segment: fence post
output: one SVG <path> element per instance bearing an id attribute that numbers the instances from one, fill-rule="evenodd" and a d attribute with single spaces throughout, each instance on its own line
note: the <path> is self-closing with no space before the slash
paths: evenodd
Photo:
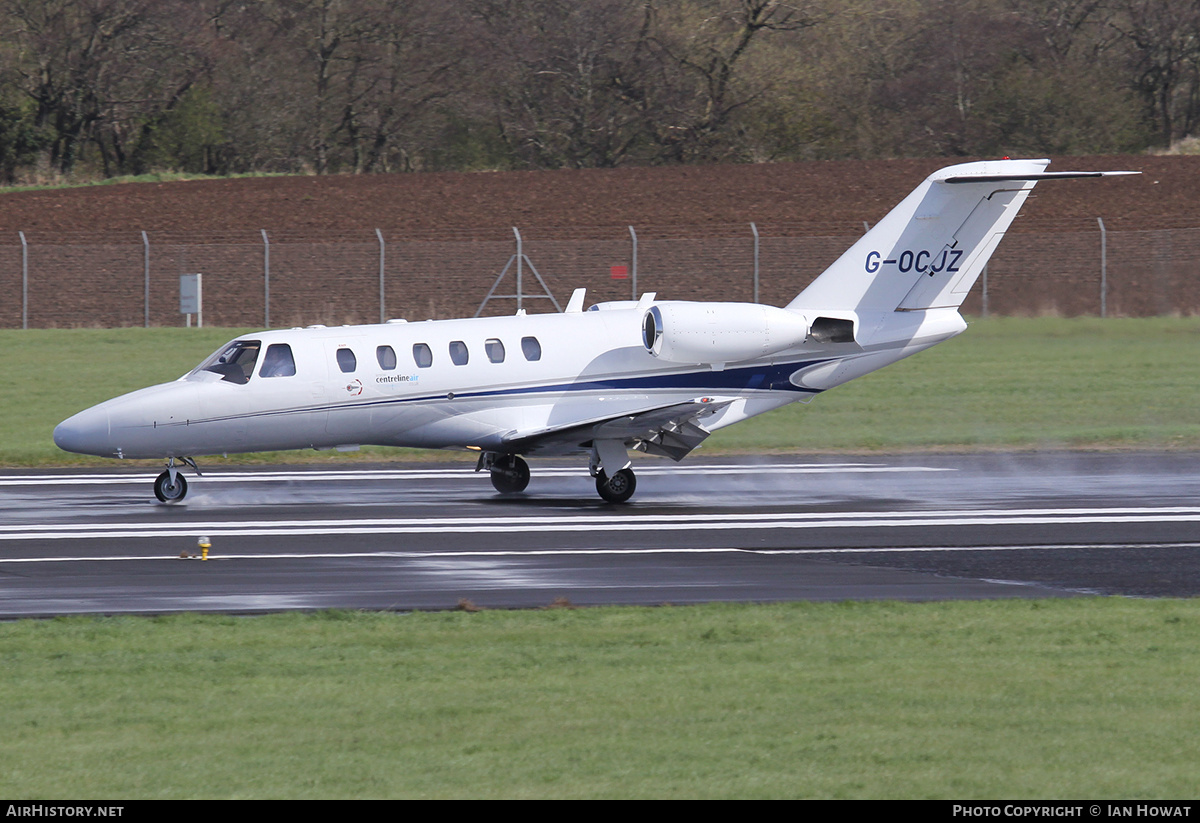
<path id="1" fill-rule="evenodd" d="M 518 228 L 514 226 L 512 228 L 516 241 L 517 253 L 516 288 L 517 310 L 519 314 L 523 308 L 523 242 Z"/>
<path id="2" fill-rule="evenodd" d="M 28 329 L 28 262 L 27 243 L 23 231 L 18 231 L 22 247 L 22 329 Z"/>
<path id="3" fill-rule="evenodd" d="M 751 222 L 750 225 L 754 239 L 753 264 L 753 303 L 759 303 L 759 234 L 755 222 Z"/>
<path id="4" fill-rule="evenodd" d="M 380 324 L 386 323 L 385 299 L 385 242 L 380 229 L 375 229 L 379 245 L 379 289 L 380 311 Z"/>
<path id="5" fill-rule="evenodd" d="M 1106 318 L 1107 280 L 1107 243 L 1106 228 L 1102 218 L 1097 218 L 1101 235 L 1101 277 L 1100 300 L 1100 314 L 1101 318 Z"/>
<path id="6" fill-rule="evenodd" d="M 989 314 L 988 281 L 988 267 L 986 263 L 982 272 L 982 292 L 981 297 L 982 313 L 982 317 L 986 318 Z"/>
<path id="7" fill-rule="evenodd" d="M 638 299 L 637 272 L 638 250 L 638 239 L 634 227 L 630 224 L 628 228 L 631 238 L 631 267 L 632 289 L 632 299 L 636 301 Z"/>
<path id="8" fill-rule="evenodd" d="M 141 233 L 143 243 L 144 283 L 144 327 L 149 329 L 150 323 L 150 254 L 147 233 L 143 230 Z"/>
<path id="9" fill-rule="evenodd" d="M 270 294 L 270 289 L 269 285 L 270 277 L 270 245 L 266 230 L 260 230 L 264 244 L 264 327 L 270 329 L 270 312 L 269 308 Z"/>

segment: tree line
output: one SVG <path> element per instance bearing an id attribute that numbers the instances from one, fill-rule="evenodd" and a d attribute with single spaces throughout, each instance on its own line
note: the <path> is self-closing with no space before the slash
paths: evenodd
<path id="1" fill-rule="evenodd" d="M 261 172 L 363 172 L 540 168 L 918 156 L 1121 153 L 1167 146 L 1194 133 L 1200 116 L 1200 5 L 1194 0 L 404 0 L 0 0 L 0 178 L 8 181 L 175 171 L 218 174 Z"/>

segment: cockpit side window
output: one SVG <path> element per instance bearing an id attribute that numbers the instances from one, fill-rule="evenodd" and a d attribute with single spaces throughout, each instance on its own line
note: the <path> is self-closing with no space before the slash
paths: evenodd
<path id="1" fill-rule="evenodd" d="M 208 371 L 221 375 L 223 380 L 240 385 L 246 384 L 253 373 L 261 346 L 261 340 L 240 340 L 232 343 L 212 356 L 200 366 L 200 370 Z"/>
<path id="2" fill-rule="evenodd" d="M 259 371 L 259 376 L 265 378 L 294 376 L 296 372 L 295 361 L 289 344 L 271 344 L 267 349 L 263 359 L 263 363 Z"/>

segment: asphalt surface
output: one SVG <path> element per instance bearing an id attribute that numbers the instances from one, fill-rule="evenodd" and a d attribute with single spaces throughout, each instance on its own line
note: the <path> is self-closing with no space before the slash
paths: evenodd
<path id="1" fill-rule="evenodd" d="M 521 495 L 501 496 L 467 464 L 245 470 L 202 465 L 185 501 L 174 506 L 157 503 L 150 488 L 156 470 L 0 472 L 0 618 L 82 613 L 254 612 L 320 608 L 417 609 L 541 607 L 566 600 L 574 605 L 861 599 L 921 600 L 1085 595 L 1194 596 L 1200 584 L 1200 454 L 1046 454 L 840 458 L 693 459 L 680 465 L 652 459 L 637 462 L 638 494 L 624 507 L 602 503 L 585 469 L 573 463 L 534 462 L 531 486 Z M 199 558 L 201 537 L 211 544 L 207 560 Z"/>

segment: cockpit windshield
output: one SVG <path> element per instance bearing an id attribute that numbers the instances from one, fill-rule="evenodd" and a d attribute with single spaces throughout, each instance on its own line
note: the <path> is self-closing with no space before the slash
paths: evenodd
<path id="1" fill-rule="evenodd" d="M 260 351 L 261 342 L 257 340 L 238 340 L 218 351 L 199 366 L 197 371 L 209 371 L 220 375 L 222 379 L 239 385 L 248 383 Z"/>

